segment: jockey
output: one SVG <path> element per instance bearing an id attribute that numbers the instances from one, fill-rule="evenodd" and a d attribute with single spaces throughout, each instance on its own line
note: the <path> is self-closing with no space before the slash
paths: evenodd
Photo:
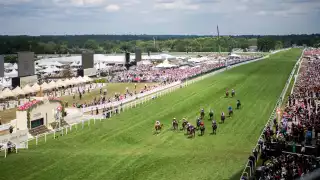
<path id="1" fill-rule="evenodd" d="M 201 119 L 199 117 L 197 120 L 197 124 L 199 127 L 201 123 Z"/>
<path id="2" fill-rule="evenodd" d="M 161 125 L 160 121 L 158 119 L 155 123 L 156 127 L 157 126 Z"/>
<path id="3" fill-rule="evenodd" d="M 204 122 L 202 120 L 200 123 L 200 126 L 204 126 Z"/>
<path id="4" fill-rule="evenodd" d="M 183 123 L 187 123 L 187 122 L 186 118 L 181 119 L 183 120 Z"/>
<path id="5" fill-rule="evenodd" d="M 216 125 L 216 121 L 214 119 L 212 122 L 212 126 L 215 126 Z"/>
<path id="6" fill-rule="evenodd" d="M 228 108 L 229 112 L 233 111 L 232 110 L 232 108 L 230 104 Z"/>
<path id="7" fill-rule="evenodd" d="M 189 123 L 187 124 L 189 124 L 188 127 L 189 131 L 194 129 L 194 126 Z"/>
<path id="8" fill-rule="evenodd" d="M 225 117 L 225 113 L 223 111 L 221 114 L 221 117 Z"/>
<path id="9" fill-rule="evenodd" d="M 233 95 L 235 92 L 235 90 L 233 88 L 232 91 Z"/>
<path id="10" fill-rule="evenodd" d="M 175 123 L 177 123 L 176 118 L 173 118 L 173 123 L 172 121 L 173 125 Z"/>
<path id="11" fill-rule="evenodd" d="M 240 100 L 237 100 L 237 105 L 240 105 L 241 104 Z"/>
<path id="12" fill-rule="evenodd" d="M 210 109 L 209 116 L 213 116 L 214 113 L 212 109 Z"/>
<path id="13" fill-rule="evenodd" d="M 204 113 L 204 109 L 202 107 L 201 112 L 202 113 Z"/>

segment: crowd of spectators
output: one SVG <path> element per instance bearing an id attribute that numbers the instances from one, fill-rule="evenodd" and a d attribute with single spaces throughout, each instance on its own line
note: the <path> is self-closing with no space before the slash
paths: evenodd
<path id="1" fill-rule="evenodd" d="M 317 134 L 320 133 L 320 106 L 319 102 L 320 98 L 320 57 L 319 59 L 320 49 L 309 49 L 304 52 L 299 73 L 296 77 L 296 83 L 292 94 L 288 96 L 288 101 L 283 113 L 281 113 L 279 120 L 274 119 L 272 125 L 266 128 L 262 139 L 259 140 L 259 145 L 257 149 L 254 149 L 253 155 L 249 157 L 251 169 L 255 170 L 254 166 L 259 165 L 254 173 L 256 179 L 277 179 L 293 179 L 301 177 L 310 172 L 311 172 L 320 167 L 320 162 L 318 157 L 320 156 L 320 136 Z M 262 162 L 256 160 L 260 157 L 256 154 L 260 150 Z M 242 177 L 243 179 L 247 179 L 246 177 Z"/>
<path id="2" fill-rule="evenodd" d="M 240 56 L 235 59 L 233 58 L 229 58 L 220 61 L 218 60 L 213 60 L 200 63 L 196 64 L 190 64 L 188 65 L 184 64 L 184 68 L 179 68 L 179 65 L 173 68 L 155 68 L 153 64 L 147 65 L 143 64 L 139 65 L 132 69 L 125 71 L 119 71 L 114 73 L 110 81 L 115 82 L 172 82 L 179 81 L 187 79 L 204 73 L 209 72 L 220 67 L 224 67 L 226 65 L 225 60 L 226 60 L 229 65 L 234 63 L 239 62 L 250 60 L 260 57 L 261 56 L 252 56 L 248 55 L 246 56 Z"/>
<path id="3" fill-rule="evenodd" d="M 127 98 L 131 97 L 140 93 L 143 93 L 151 90 L 163 84 L 153 85 L 149 85 L 145 84 L 144 88 L 138 89 L 136 85 L 135 86 L 132 90 L 127 87 L 125 88 L 123 93 L 117 92 L 113 95 L 112 96 L 108 96 L 108 94 L 107 89 L 104 89 L 100 88 L 100 92 L 99 96 L 95 97 L 91 100 L 86 102 L 80 103 L 74 103 L 73 106 L 74 107 L 80 108 L 93 106 L 113 102 L 120 101 Z M 81 98 L 79 95 L 79 99 L 81 100 Z M 92 115 L 93 113 L 93 108 L 92 110 Z"/>

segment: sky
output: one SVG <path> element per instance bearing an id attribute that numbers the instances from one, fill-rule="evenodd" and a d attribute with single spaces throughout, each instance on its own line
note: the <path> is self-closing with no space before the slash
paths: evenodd
<path id="1" fill-rule="evenodd" d="M 0 34 L 5 35 L 63 35 L 86 34 L 151 34 L 155 35 L 170 34 L 178 34 L 183 35 L 187 34 L 200 35 L 216 35 L 216 26 L 219 25 L 220 35 L 240 35 L 257 34 L 262 35 L 303 34 L 320 33 L 320 0 L 0 0 Z"/>

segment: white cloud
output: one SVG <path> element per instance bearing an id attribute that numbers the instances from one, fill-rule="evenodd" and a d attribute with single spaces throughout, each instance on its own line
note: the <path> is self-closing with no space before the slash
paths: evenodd
<path id="1" fill-rule="evenodd" d="M 126 1 L 122 4 L 125 6 L 133 6 L 141 3 L 141 1 L 139 0 L 130 0 Z"/>
<path id="2" fill-rule="evenodd" d="M 154 6 L 155 9 L 166 10 L 180 10 L 178 9 L 187 10 L 197 10 L 201 7 L 197 4 L 191 4 L 184 0 L 156 0 Z"/>
<path id="3" fill-rule="evenodd" d="M 120 10 L 120 6 L 116 4 L 111 4 L 105 7 L 105 9 L 106 11 L 111 12 L 115 12 Z"/>
<path id="4" fill-rule="evenodd" d="M 31 0 L 0 0 L 0 5 L 12 5 L 26 3 L 33 1 Z"/>
<path id="5" fill-rule="evenodd" d="M 180 32 L 188 33 L 203 34 L 210 33 L 216 24 L 224 30 L 224 34 L 233 33 L 248 34 L 271 33 L 285 33 L 287 29 L 299 32 L 319 32 L 320 28 L 320 24 L 316 23 L 320 14 L 320 0 L 0 0 L 0 7 L 3 7 L 0 12 L 0 21 L 3 25 L 0 29 L 0 33 L 15 32 L 28 33 L 26 34 L 35 33 L 52 34 L 49 32 L 67 34 L 78 33 L 82 34 L 99 32 L 97 33 L 121 33 L 122 29 L 126 29 L 131 32 L 151 34 L 150 33 L 176 34 Z M 18 22 L 22 19 L 31 24 L 37 19 L 38 23 L 34 23 L 32 31 L 24 30 L 24 26 L 12 25 L 14 21 Z M 92 27 L 99 27 L 103 24 L 109 24 L 102 28 L 95 28 L 83 27 L 88 24 Z M 111 13 L 105 16 L 105 12 L 116 12 L 123 9 L 123 13 Z M 130 19 L 141 19 L 138 23 L 134 22 Z M 122 24 L 131 24 L 129 29 Z M 163 26 L 164 23 L 171 24 L 167 26 Z M 33 21 L 27 21 L 33 17 Z M 145 25 L 152 23 L 152 26 Z M 241 24 L 239 19 L 243 20 Z"/>
<path id="6" fill-rule="evenodd" d="M 104 4 L 108 1 L 104 0 L 52 0 L 54 3 L 60 6 L 95 6 Z"/>

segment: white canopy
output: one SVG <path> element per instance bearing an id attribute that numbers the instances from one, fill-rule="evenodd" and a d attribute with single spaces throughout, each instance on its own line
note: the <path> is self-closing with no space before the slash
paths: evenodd
<path id="1" fill-rule="evenodd" d="M 176 65 L 170 64 L 168 60 L 164 60 L 164 62 L 157 65 L 156 67 L 159 68 L 169 68 L 176 67 Z"/>
<path id="2" fill-rule="evenodd" d="M 58 72 L 62 70 L 58 68 L 54 66 L 55 67 L 48 67 L 45 69 L 40 71 L 43 72 L 47 73 Z"/>
<path id="3" fill-rule="evenodd" d="M 231 54 L 230 57 L 236 57 L 240 58 L 242 56 L 235 54 Z"/>
<path id="4" fill-rule="evenodd" d="M 60 79 L 56 82 L 57 86 L 57 87 L 61 87 L 66 85 L 65 82 Z"/>
<path id="5" fill-rule="evenodd" d="M 65 79 L 64 82 L 65 86 L 66 84 L 67 86 L 72 84 L 73 82 L 69 79 Z"/>
<path id="6" fill-rule="evenodd" d="M 79 83 L 83 83 L 87 81 L 82 77 L 80 75 L 77 79 L 77 80 Z"/>
<path id="7" fill-rule="evenodd" d="M 70 66 L 71 67 L 76 67 L 81 66 L 80 62 L 75 62 L 75 61 L 71 63 Z"/>
<path id="8" fill-rule="evenodd" d="M 13 92 L 8 88 L 4 89 L 1 93 L 1 96 L 4 98 L 10 97 L 14 97 L 15 96 Z"/>
<path id="9" fill-rule="evenodd" d="M 5 76 L 8 77 L 17 77 L 18 75 L 18 70 L 17 72 L 14 68 L 11 72 L 7 73 L 5 73 Z"/>
<path id="10" fill-rule="evenodd" d="M 25 94 L 29 94 L 35 92 L 28 84 L 22 89 L 25 93 Z"/>
<path id="11" fill-rule="evenodd" d="M 18 86 L 13 90 L 12 89 L 13 94 L 17 95 L 15 96 L 23 95 L 26 93 Z"/>
<path id="12" fill-rule="evenodd" d="M 86 76 L 85 75 L 83 79 L 87 82 L 93 81 L 92 80 L 90 77 Z"/>
<path id="13" fill-rule="evenodd" d="M 40 86 L 36 83 L 31 87 L 34 91 L 35 92 L 41 91 L 40 90 Z"/>
<path id="14" fill-rule="evenodd" d="M 51 89 L 50 85 L 45 82 L 41 85 L 40 86 L 42 90 L 46 90 Z"/>
<path id="15" fill-rule="evenodd" d="M 58 66 L 62 66 L 64 65 L 60 63 L 56 61 L 54 62 L 50 65 Z"/>
<path id="16" fill-rule="evenodd" d="M 138 62 L 138 65 L 151 65 L 152 64 L 150 60 L 145 60 Z"/>
<path id="17" fill-rule="evenodd" d="M 50 88 L 50 89 L 58 87 L 57 84 L 53 81 L 52 81 L 48 84 Z"/>
<path id="18" fill-rule="evenodd" d="M 13 66 L 14 69 L 18 69 L 18 67 L 17 63 L 14 63 Z"/>

